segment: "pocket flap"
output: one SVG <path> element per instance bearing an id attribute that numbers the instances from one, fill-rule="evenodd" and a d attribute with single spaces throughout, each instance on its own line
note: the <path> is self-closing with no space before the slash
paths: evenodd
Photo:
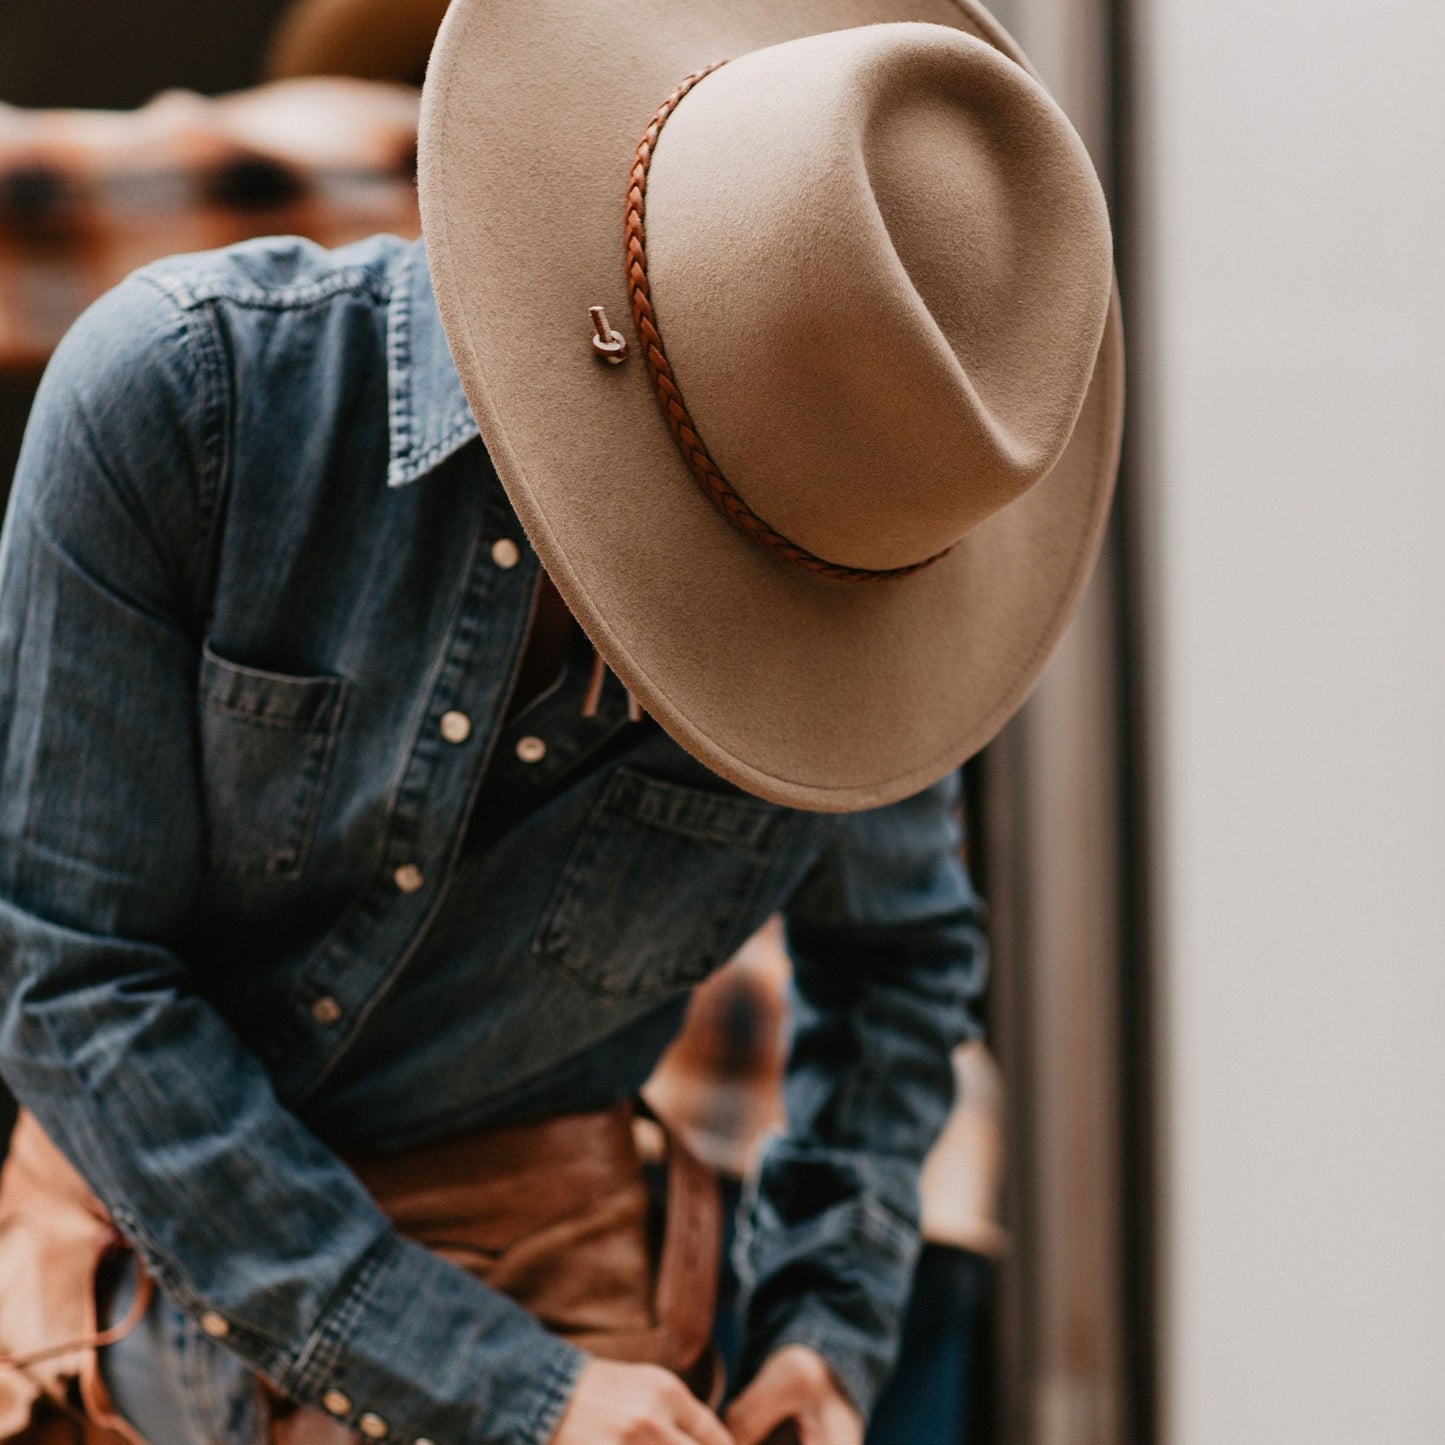
<path id="1" fill-rule="evenodd" d="M 336 676 L 294 676 L 251 667 L 223 658 L 206 643 L 203 652 L 199 677 L 199 696 L 206 707 L 261 725 L 300 731 L 328 731 L 336 725 L 346 696 L 347 680 Z"/>
<path id="2" fill-rule="evenodd" d="M 785 813 L 779 806 L 751 797 L 707 791 L 663 781 L 621 766 L 609 780 L 601 806 L 605 809 L 687 837 L 756 850 L 766 850 L 773 832 L 784 821 Z"/>

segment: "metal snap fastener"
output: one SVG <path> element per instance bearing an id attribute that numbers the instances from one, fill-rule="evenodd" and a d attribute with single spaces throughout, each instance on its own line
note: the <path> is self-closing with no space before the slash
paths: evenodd
<path id="1" fill-rule="evenodd" d="M 472 724 L 467 714 L 456 710 L 445 712 L 440 721 L 440 731 L 444 740 L 452 744 L 463 744 L 471 736 Z"/>
<path id="2" fill-rule="evenodd" d="M 347 1415 L 351 1411 L 352 1403 L 349 1397 L 339 1390 L 330 1389 L 322 1396 L 322 1403 L 326 1410 L 332 1414 L 339 1417 Z"/>
<path id="3" fill-rule="evenodd" d="M 520 549 L 514 541 L 508 538 L 502 538 L 493 543 L 491 550 L 491 556 L 494 563 L 501 569 L 509 570 L 515 567 L 520 560 Z"/>
<path id="4" fill-rule="evenodd" d="M 538 762 L 545 757 L 547 750 L 546 743 L 540 738 L 533 736 L 526 736 L 519 740 L 515 747 L 516 755 L 522 762 L 530 764 Z"/>
<path id="5" fill-rule="evenodd" d="M 405 894 L 413 894 L 421 889 L 424 884 L 424 876 L 419 868 L 413 864 L 404 864 L 396 869 L 393 876 L 396 887 Z"/>
<path id="6" fill-rule="evenodd" d="M 338 1022 L 342 1015 L 342 1010 L 337 1000 L 333 996 L 325 995 L 316 999 L 311 1006 L 311 1013 L 316 1022 L 324 1026 L 331 1026 Z"/>
<path id="7" fill-rule="evenodd" d="M 362 1415 L 357 1423 L 357 1427 L 361 1433 L 371 1439 L 382 1439 L 388 1434 L 389 1428 L 386 1421 L 375 1413 L 369 1412 Z"/>
<path id="8" fill-rule="evenodd" d="M 229 1335 L 231 1327 L 225 1317 L 214 1311 L 207 1311 L 200 1318 L 200 1326 L 204 1333 L 214 1339 L 222 1339 Z"/>

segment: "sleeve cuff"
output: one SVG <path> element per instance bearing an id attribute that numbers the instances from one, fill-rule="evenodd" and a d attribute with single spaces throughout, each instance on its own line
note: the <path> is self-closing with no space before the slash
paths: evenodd
<path id="1" fill-rule="evenodd" d="M 445 1442 L 449 1445 L 544 1445 L 554 1433 L 587 1356 L 540 1325 L 520 1307 L 420 1245 L 391 1234 L 383 1239 L 353 1274 L 351 1281 L 279 1385 L 291 1399 L 322 1409 L 363 1436 L 400 1442 Z"/>
<path id="2" fill-rule="evenodd" d="M 876 1193 L 843 1194 L 825 1208 L 790 1215 L 768 1191 L 755 1192 L 739 1236 L 736 1261 L 743 1286 L 744 1347 L 741 1375 L 749 1379 L 771 1353 L 787 1344 L 807 1345 L 820 1355 L 866 1421 L 895 1363 L 902 1322 L 921 1245 L 916 1225 L 881 1203 Z"/>
<path id="3" fill-rule="evenodd" d="M 828 1311 L 805 1303 L 756 1353 L 756 1367 L 760 1367 L 767 1357 L 788 1345 L 801 1345 L 811 1349 L 822 1358 L 839 1387 L 863 1420 L 867 1421 L 886 1381 L 887 1371 L 877 1378 L 864 1359 L 849 1344 L 846 1331 L 840 1331 L 838 1321 L 830 1316 Z"/>

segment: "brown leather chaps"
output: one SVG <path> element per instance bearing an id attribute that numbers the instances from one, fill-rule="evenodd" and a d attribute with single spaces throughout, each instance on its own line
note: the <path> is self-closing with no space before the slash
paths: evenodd
<path id="1" fill-rule="evenodd" d="M 706 1400 L 720 1392 L 720 1375 L 710 1343 L 721 1233 L 720 1205 L 715 1180 L 674 1138 L 666 1138 L 666 1203 L 658 1230 L 638 1149 L 631 1105 L 604 1112 L 569 1116 L 451 1138 L 399 1153 L 351 1156 L 346 1160 L 397 1229 L 523 1305 L 549 1329 L 599 1357 L 660 1364 L 677 1372 Z M 97 1350 L 122 1336 L 142 1315 L 152 1292 L 144 1273 L 131 1318 L 98 1331 L 97 1283 L 109 1258 L 128 1247 L 82 1180 L 29 1115 L 22 1112 L 0 1182 L 0 1441 L 23 1445 L 146 1445 L 115 1413 L 97 1366 Z M 272 1407 L 274 1445 L 350 1445 L 360 1439 L 323 1412 L 294 1405 L 260 1382 Z"/>

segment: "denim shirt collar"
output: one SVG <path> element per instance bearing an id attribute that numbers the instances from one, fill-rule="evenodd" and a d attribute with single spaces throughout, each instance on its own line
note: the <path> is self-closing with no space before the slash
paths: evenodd
<path id="1" fill-rule="evenodd" d="M 396 275 L 389 304 L 387 324 L 389 420 L 388 486 L 402 487 L 425 475 L 479 434 L 446 341 L 429 276 L 424 243 L 417 240 Z"/>

